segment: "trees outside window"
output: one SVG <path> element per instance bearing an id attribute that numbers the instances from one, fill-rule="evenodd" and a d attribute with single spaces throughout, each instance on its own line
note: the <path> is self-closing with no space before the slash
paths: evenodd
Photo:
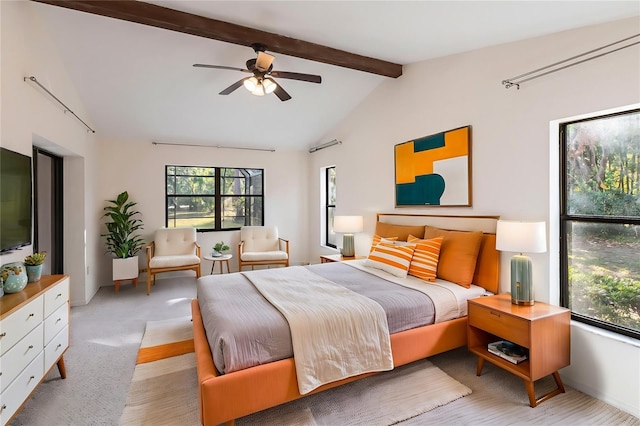
<path id="1" fill-rule="evenodd" d="M 237 229 L 246 225 L 263 225 L 264 218 L 263 193 L 263 181 L 264 171 L 259 169 L 181 166 L 167 165 L 166 170 L 166 227 L 192 226 L 200 230 L 226 230 Z"/>
<path id="2" fill-rule="evenodd" d="M 561 128 L 561 210 L 560 215 L 561 237 L 561 304 L 571 309 L 573 319 L 640 339 L 640 109 L 617 114 L 597 117 L 563 124 Z"/>

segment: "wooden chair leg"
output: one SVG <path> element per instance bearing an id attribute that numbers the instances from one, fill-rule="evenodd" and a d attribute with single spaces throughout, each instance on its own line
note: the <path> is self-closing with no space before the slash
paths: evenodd
<path id="1" fill-rule="evenodd" d="M 116 280 L 114 281 L 115 293 L 118 293 L 119 292 L 119 288 L 120 286 L 121 280 Z"/>
<path id="2" fill-rule="evenodd" d="M 147 295 L 150 295 L 151 287 L 151 279 L 152 275 L 150 271 L 148 271 L 147 274 Z"/>

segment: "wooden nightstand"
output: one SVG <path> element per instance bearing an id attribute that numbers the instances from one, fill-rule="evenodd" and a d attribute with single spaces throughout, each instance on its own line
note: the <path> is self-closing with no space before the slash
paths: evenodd
<path id="1" fill-rule="evenodd" d="M 366 257 L 364 256 L 351 256 L 351 257 L 340 255 L 342 254 L 336 254 L 332 255 L 320 255 L 321 263 L 323 263 L 338 262 L 343 261 L 359 259 L 363 259 Z"/>
<path id="2" fill-rule="evenodd" d="M 531 306 L 512 305 L 509 294 L 476 298 L 468 301 L 468 349 L 478 356 L 477 375 L 480 377 L 485 360 L 523 379 L 525 383 L 531 407 L 535 407 L 540 403 L 560 393 L 565 392 L 558 370 L 570 364 L 570 313 L 568 309 L 537 302 Z M 507 340 L 529 349 L 529 355 L 527 360 L 517 365 L 488 352 L 487 344 L 499 340 Z M 552 374 L 558 388 L 536 399 L 534 389 L 534 381 Z"/>

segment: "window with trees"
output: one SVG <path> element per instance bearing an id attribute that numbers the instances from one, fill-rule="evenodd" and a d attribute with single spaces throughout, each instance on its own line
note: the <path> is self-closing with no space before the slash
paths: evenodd
<path id="1" fill-rule="evenodd" d="M 325 244 L 330 247 L 337 248 L 336 241 L 336 235 L 333 229 L 336 205 L 336 170 L 335 166 L 325 168 L 325 192 L 324 196 L 325 204 Z"/>
<path id="2" fill-rule="evenodd" d="M 560 129 L 561 151 L 561 204 L 560 221 L 561 243 L 561 304 L 571 309 L 573 319 L 640 339 L 640 109 L 563 124 Z"/>
<path id="3" fill-rule="evenodd" d="M 263 179 L 264 175 L 263 169 L 182 166 L 168 165 L 166 169 L 166 227 L 192 226 L 200 231 L 215 230 L 234 230 L 246 225 L 263 225 L 264 217 Z"/>

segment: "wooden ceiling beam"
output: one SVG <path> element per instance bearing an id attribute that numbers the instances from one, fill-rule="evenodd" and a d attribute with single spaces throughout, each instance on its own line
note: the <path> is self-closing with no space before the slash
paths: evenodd
<path id="1" fill-rule="evenodd" d="M 267 50 L 287 55 L 389 77 L 396 78 L 402 75 L 402 65 L 351 53 L 341 50 L 251 28 L 204 17 L 135 0 L 90 0 L 86 1 L 74 0 L 33 0 L 33 1 L 141 24 L 250 47 L 256 42 L 267 46 Z"/>

